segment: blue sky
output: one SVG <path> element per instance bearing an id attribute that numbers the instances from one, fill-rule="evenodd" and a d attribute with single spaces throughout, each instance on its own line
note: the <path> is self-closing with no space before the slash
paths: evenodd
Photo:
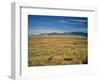
<path id="1" fill-rule="evenodd" d="M 28 15 L 28 34 L 31 35 L 36 35 L 44 33 L 48 33 L 57 32 L 61 33 L 66 32 L 85 32 L 86 33 L 87 32 L 88 24 L 88 18 L 86 17 L 77 17 L 63 16 L 50 16 L 36 15 Z"/>

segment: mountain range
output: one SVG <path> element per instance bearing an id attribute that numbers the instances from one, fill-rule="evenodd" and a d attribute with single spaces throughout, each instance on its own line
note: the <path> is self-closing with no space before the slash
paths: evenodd
<path id="1" fill-rule="evenodd" d="M 50 33 L 43 33 L 38 35 L 74 35 L 79 36 L 88 37 L 88 33 L 80 32 L 65 32 L 63 33 L 54 32 Z"/>

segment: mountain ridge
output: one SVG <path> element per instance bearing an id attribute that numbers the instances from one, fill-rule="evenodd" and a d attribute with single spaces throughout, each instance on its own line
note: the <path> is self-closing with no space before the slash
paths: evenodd
<path id="1" fill-rule="evenodd" d="M 80 32 L 65 32 L 61 33 L 55 32 L 51 32 L 53 33 L 43 33 L 38 35 L 72 35 L 81 36 L 88 37 L 88 33 Z"/>

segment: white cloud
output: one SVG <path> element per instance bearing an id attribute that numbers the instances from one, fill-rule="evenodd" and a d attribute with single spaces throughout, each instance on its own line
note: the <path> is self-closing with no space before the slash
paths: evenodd
<path id="1" fill-rule="evenodd" d="M 55 20 L 59 22 L 59 23 L 63 23 L 72 22 L 70 23 L 75 24 L 77 22 L 83 22 L 83 23 L 88 21 L 84 19 L 68 19 L 66 20 Z"/>
<path id="2" fill-rule="evenodd" d="M 87 20 L 83 19 L 84 20 L 80 19 L 68 19 L 69 21 L 76 22 L 87 22 Z"/>
<path id="3" fill-rule="evenodd" d="M 62 20 L 55 20 L 58 21 L 60 23 L 66 23 L 68 21 Z"/>

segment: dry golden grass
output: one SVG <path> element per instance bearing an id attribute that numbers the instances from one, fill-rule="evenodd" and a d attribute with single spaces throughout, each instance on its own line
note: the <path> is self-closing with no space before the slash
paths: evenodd
<path id="1" fill-rule="evenodd" d="M 28 38 L 28 66 L 38 66 L 53 65 L 59 65 L 74 64 L 87 64 L 87 56 L 88 58 L 87 54 L 88 56 L 87 51 L 87 38 L 75 36 L 32 36 Z"/>

